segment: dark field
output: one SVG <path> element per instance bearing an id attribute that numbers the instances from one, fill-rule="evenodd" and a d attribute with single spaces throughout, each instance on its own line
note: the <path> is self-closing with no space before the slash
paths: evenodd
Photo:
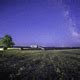
<path id="1" fill-rule="evenodd" d="M 3 52 L 0 52 L 0 80 L 80 80 L 80 49 L 69 49 L 65 50 L 22 50 L 24 51 L 16 50 L 7 50 Z"/>

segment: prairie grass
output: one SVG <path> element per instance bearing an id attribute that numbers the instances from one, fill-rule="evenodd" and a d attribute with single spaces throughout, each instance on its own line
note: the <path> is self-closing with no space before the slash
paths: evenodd
<path id="1" fill-rule="evenodd" d="M 0 53 L 0 80 L 80 80 L 80 49 L 68 49 L 66 50 L 8 50 L 1 52 Z"/>

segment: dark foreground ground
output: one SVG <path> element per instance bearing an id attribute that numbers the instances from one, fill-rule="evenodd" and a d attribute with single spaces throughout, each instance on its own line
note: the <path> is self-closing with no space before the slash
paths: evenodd
<path id="1" fill-rule="evenodd" d="M 0 80 L 80 80 L 80 49 L 70 49 L 66 50 L 25 50 L 21 51 L 17 50 L 9 50 L 2 52 L 0 52 Z"/>

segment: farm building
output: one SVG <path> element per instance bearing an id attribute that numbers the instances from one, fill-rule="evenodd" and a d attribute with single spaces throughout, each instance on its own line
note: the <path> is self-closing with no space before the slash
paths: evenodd
<path id="1" fill-rule="evenodd" d="M 38 48 L 38 45 L 30 45 L 31 48 Z"/>
<path id="2" fill-rule="evenodd" d="M 45 48 L 41 46 L 37 45 L 32 45 L 29 47 L 41 50 L 45 50 Z"/>

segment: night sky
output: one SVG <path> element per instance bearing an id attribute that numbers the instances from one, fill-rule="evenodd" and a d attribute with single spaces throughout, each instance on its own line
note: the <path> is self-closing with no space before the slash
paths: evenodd
<path id="1" fill-rule="evenodd" d="M 63 47 L 68 46 L 80 46 L 80 0 L 0 0 L 0 37 L 2 37 L 6 34 L 8 34 L 12 36 L 14 41 L 16 45 L 22 45 L 26 46 L 27 45 L 36 44 L 44 46 L 59 46 Z"/>

